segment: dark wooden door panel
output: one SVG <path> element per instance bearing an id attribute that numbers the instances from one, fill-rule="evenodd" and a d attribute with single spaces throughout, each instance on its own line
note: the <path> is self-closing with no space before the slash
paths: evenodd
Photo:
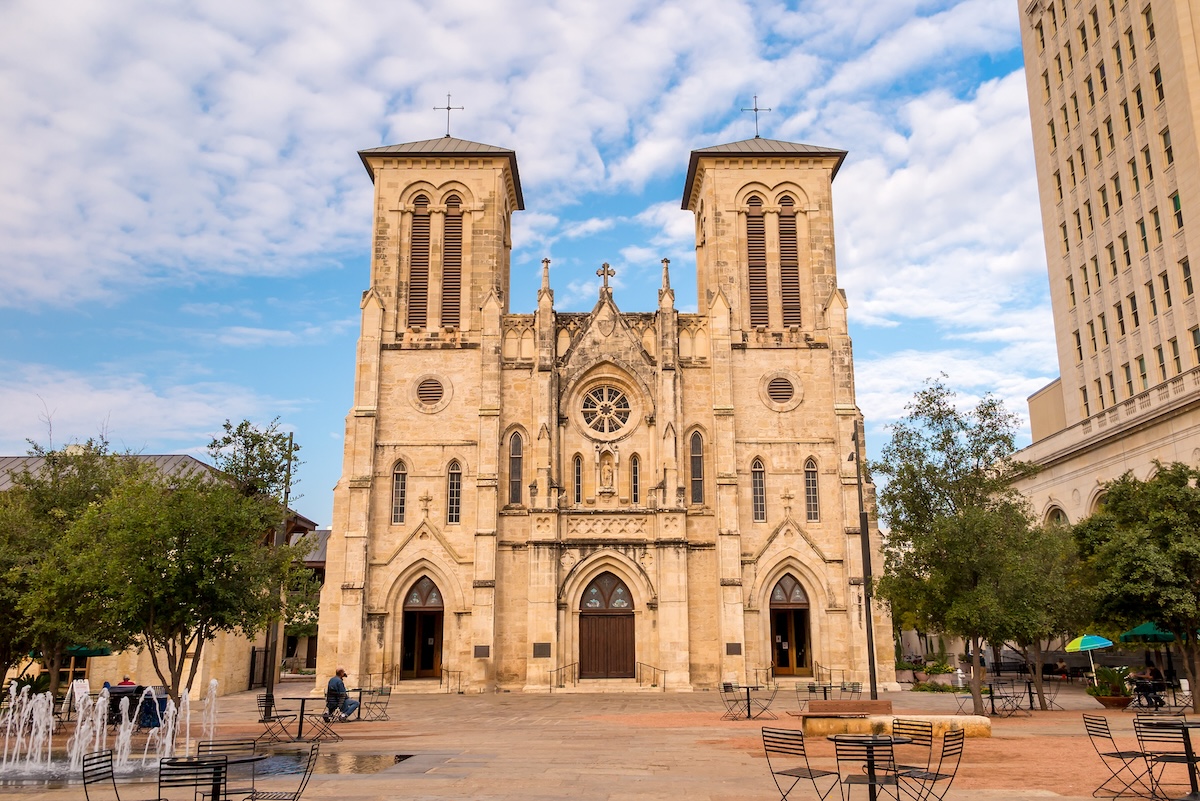
<path id="1" fill-rule="evenodd" d="M 632 678 L 635 674 L 635 654 L 634 615 L 584 614 L 579 618 L 580 646 L 580 678 Z"/>

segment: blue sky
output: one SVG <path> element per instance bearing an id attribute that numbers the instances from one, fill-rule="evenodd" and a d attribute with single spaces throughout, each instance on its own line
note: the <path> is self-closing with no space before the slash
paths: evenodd
<path id="1" fill-rule="evenodd" d="M 838 280 L 848 294 L 858 390 L 873 456 L 922 380 L 943 371 L 966 403 L 993 391 L 1024 417 L 1026 397 L 1057 375 L 1015 0 L 817 0 L 789 3 L 724 0 L 556 0 L 416 2 L 92 2 L 11 0 L 0 6 L 0 366 L 0 454 L 24 453 L 27 439 L 58 446 L 104 432 L 116 448 L 199 455 L 226 418 L 266 422 L 277 416 L 303 447 L 297 509 L 325 526 L 331 521 L 332 487 L 340 474 L 343 419 L 350 406 L 359 299 L 368 273 L 371 185 L 356 150 L 444 135 L 446 93 L 453 93 L 453 135 L 516 150 L 527 209 L 515 215 L 510 309 L 533 311 L 541 258 L 550 257 L 558 310 L 585 311 L 594 304 L 600 262 L 615 266 L 615 300 L 626 312 L 654 309 L 661 257 L 669 257 L 679 308 L 695 311 L 693 223 L 679 205 L 690 150 L 754 136 L 753 95 L 758 95 L 762 136 L 849 150 L 834 187 Z"/>

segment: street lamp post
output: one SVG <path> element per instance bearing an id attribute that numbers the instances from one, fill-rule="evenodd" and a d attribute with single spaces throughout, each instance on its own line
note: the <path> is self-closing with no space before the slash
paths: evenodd
<path id="1" fill-rule="evenodd" d="M 863 572 L 863 583 L 867 653 L 870 688 L 870 697 L 873 701 L 878 698 L 877 670 L 875 652 L 872 600 L 873 594 L 873 585 L 868 519 L 863 497 L 863 469 L 860 454 L 861 447 L 858 426 L 855 422 L 855 430 L 852 438 L 855 448 L 850 458 L 855 462 Z"/>

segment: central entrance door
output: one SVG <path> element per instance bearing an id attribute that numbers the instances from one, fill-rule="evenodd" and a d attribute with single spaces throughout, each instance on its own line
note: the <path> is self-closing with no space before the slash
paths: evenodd
<path id="1" fill-rule="evenodd" d="M 579 625 L 579 649 L 580 679 L 608 678 L 633 678 L 636 666 L 634 614 L 631 595 L 625 584 L 609 571 L 595 578 L 585 590 L 581 599 Z"/>
<path id="2" fill-rule="evenodd" d="M 403 612 L 402 633 L 401 678 L 440 678 L 444 608 L 441 593 L 431 579 L 423 577 L 415 583 L 406 596 Z"/>
<path id="3" fill-rule="evenodd" d="M 811 658 L 809 644 L 809 602 L 806 594 L 796 579 L 789 574 L 782 577 L 772 590 L 770 601 L 771 631 L 773 662 L 776 675 L 812 675 Z"/>

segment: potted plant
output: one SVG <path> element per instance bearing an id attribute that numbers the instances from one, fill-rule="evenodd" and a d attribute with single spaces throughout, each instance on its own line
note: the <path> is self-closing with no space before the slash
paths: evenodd
<path id="1" fill-rule="evenodd" d="M 924 671 L 927 675 L 929 681 L 937 684 L 948 685 L 952 684 L 952 675 L 956 671 L 945 661 L 940 659 L 933 662 L 927 662 L 924 666 Z"/>
<path id="2" fill-rule="evenodd" d="M 896 680 L 899 682 L 913 683 L 916 681 L 914 672 L 923 666 L 900 659 L 895 662 Z"/>
<path id="3" fill-rule="evenodd" d="M 1095 670 L 1096 685 L 1087 688 L 1086 692 L 1093 697 L 1106 708 L 1123 708 L 1130 703 L 1130 691 L 1126 683 L 1129 671 L 1128 667 L 1097 666 Z"/>

